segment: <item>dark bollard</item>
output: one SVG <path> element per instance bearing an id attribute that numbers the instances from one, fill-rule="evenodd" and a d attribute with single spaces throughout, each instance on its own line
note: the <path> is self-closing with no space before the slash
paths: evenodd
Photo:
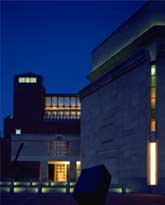
<path id="1" fill-rule="evenodd" d="M 104 165 L 100 165 L 91 168 L 83 169 L 76 185 L 73 194 L 74 198 L 75 198 L 79 205 L 103 205 L 105 204 L 106 196 L 108 192 L 109 187 L 111 182 L 111 176 L 107 169 L 106 169 Z"/>

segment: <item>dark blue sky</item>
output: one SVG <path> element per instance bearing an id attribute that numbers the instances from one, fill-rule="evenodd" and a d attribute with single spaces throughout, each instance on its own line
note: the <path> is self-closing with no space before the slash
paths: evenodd
<path id="1" fill-rule="evenodd" d="M 1 41 L 2 45 L 1 62 L 1 84 L 3 92 L 3 96 L 0 96 L 1 104 L 1 119 L 6 116 L 12 113 L 13 101 L 13 79 L 14 75 L 26 72 L 34 72 L 43 76 L 45 84 L 46 91 L 53 93 L 73 93 L 78 91 L 88 84 L 86 77 L 89 73 L 91 69 L 91 51 L 118 27 L 131 15 L 140 7 L 144 4 L 144 1 L 81 1 L 65 1 L 50 1 L 48 2 L 44 1 L 38 2 L 40 1 L 19 1 L 15 2 L 4 1 L 1 5 Z M 2 119 L 0 122 L 0 130 L 2 126 Z"/>

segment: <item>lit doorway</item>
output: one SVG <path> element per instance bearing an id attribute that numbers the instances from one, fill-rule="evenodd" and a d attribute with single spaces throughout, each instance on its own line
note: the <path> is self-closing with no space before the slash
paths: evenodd
<path id="1" fill-rule="evenodd" d="M 49 178 L 51 181 L 58 182 L 67 182 L 69 177 L 69 173 L 70 163 L 69 161 L 51 161 L 49 162 L 48 163 L 48 168 Z"/>

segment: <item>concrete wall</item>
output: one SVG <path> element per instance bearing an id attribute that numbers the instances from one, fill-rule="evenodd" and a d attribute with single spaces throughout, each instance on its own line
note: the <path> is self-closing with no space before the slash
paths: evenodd
<path id="1" fill-rule="evenodd" d="M 12 160 L 14 160 L 18 149 L 21 143 L 25 143 L 22 149 L 18 158 L 18 161 L 40 161 L 41 165 L 41 174 L 40 172 L 41 179 L 46 180 L 48 179 L 48 161 L 70 161 L 70 174 L 71 178 L 75 178 L 76 176 L 76 170 L 73 170 L 72 169 L 73 166 L 76 169 L 76 161 L 80 161 L 80 137 L 77 135 L 64 135 L 60 136 L 61 140 L 69 141 L 68 146 L 68 152 L 66 156 L 59 156 L 53 155 L 49 156 L 48 153 L 48 142 L 57 140 L 59 137 L 59 135 L 44 135 L 26 134 L 22 134 L 20 135 L 12 135 L 12 157 L 11 155 Z"/>
<path id="2" fill-rule="evenodd" d="M 157 121 L 157 128 L 158 146 L 158 154 L 159 162 L 158 160 L 159 174 L 159 181 L 161 184 L 165 184 L 165 162 L 164 164 L 165 158 L 165 42 L 165 38 L 163 43 L 163 40 L 159 42 L 158 51 L 158 55 L 156 63 L 157 65 L 157 111 L 156 115 Z"/>
<path id="3" fill-rule="evenodd" d="M 147 166 L 146 158 L 147 156 L 147 141 L 150 129 L 150 121 L 148 114 L 150 111 L 150 58 L 147 52 L 140 51 L 142 52 L 133 56 L 118 67 L 106 74 L 107 76 L 105 80 L 104 78 L 90 86 L 81 94 L 82 101 L 81 102 L 82 107 L 81 122 L 81 155 L 82 167 L 84 168 L 103 163 L 108 168 L 112 175 L 112 184 L 123 183 L 125 179 L 128 183 L 129 179 L 135 178 L 143 181 L 146 180 Z"/>

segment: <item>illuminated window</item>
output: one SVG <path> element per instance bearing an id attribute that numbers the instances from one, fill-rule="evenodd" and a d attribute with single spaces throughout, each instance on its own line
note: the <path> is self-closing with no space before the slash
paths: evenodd
<path id="1" fill-rule="evenodd" d="M 19 83 L 36 83 L 37 82 L 37 78 L 35 77 L 19 77 L 18 80 Z"/>
<path id="2" fill-rule="evenodd" d="M 30 83 L 30 78 L 28 77 L 25 78 L 26 83 Z"/>
<path id="3" fill-rule="evenodd" d="M 71 106 L 74 107 L 76 106 L 76 97 L 71 97 Z"/>
<path id="4" fill-rule="evenodd" d="M 77 119 L 80 119 L 80 114 L 82 113 L 78 112 L 77 113 Z"/>
<path id="5" fill-rule="evenodd" d="M 151 98 L 156 98 L 156 87 L 151 87 Z"/>
<path id="6" fill-rule="evenodd" d="M 21 135 L 21 129 L 16 129 L 15 132 L 16 135 Z"/>
<path id="7" fill-rule="evenodd" d="M 19 83 L 25 83 L 25 78 L 23 77 L 19 77 L 18 80 Z"/>
<path id="8" fill-rule="evenodd" d="M 70 107 L 70 101 L 69 97 L 65 97 L 64 100 L 64 106 L 68 107 L 69 105 Z"/>
<path id="9" fill-rule="evenodd" d="M 158 158 L 158 143 L 156 140 L 156 66 L 157 65 L 153 64 L 151 66 L 151 125 L 150 140 L 148 143 L 148 147 L 147 168 L 147 181 L 148 185 L 157 185 L 158 183 Z"/>
<path id="10" fill-rule="evenodd" d="M 81 163 L 82 162 L 78 161 L 76 163 L 76 177 L 78 180 L 79 175 L 80 177 L 81 169 Z"/>
<path id="11" fill-rule="evenodd" d="M 151 86 L 154 87 L 156 86 L 156 76 L 151 76 Z"/>
<path id="12" fill-rule="evenodd" d="M 78 96 L 77 98 L 77 106 L 81 106 L 80 102 L 80 98 Z"/>
<path id="13" fill-rule="evenodd" d="M 157 185 L 158 183 L 158 143 L 156 142 L 149 142 L 148 145 L 148 166 L 147 170 L 148 172 L 147 177 L 148 177 L 147 181 L 148 185 Z"/>
<path id="14" fill-rule="evenodd" d="M 156 107 L 156 98 L 151 98 L 151 109 L 155 109 Z"/>
<path id="15" fill-rule="evenodd" d="M 58 97 L 58 106 L 63 106 L 64 105 L 63 98 L 64 97 Z"/>
<path id="16" fill-rule="evenodd" d="M 69 165 L 69 162 L 63 162 L 59 163 L 61 162 L 56 162 L 55 165 L 55 182 L 67 182 L 67 165 Z"/>
<path id="17" fill-rule="evenodd" d="M 37 78 L 33 77 L 31 77 L 30 80 L 31 83 L 36 83 L 37 82 Z"/>
<path id="18" fill-rule="evenodd" d="M 156 75 L 156 66 L 157 65 L 153 64 L 151 66 L 151 76 Z"/>
<path id="19" fill-rule="evenodd" d="M 156 130 L 156 121 L 157 120 L 153 119 L 151 121 L 151 132 L 155 132 Z"/>
<path id="20" fill-rule="evenodd" d="M 52 98 L 52 106 L 57 106 L 57 98 L 58 97 L 54 96 Z"/>
<path id="21" fill-rule="evenodd" d="M 46 97 L 45 100 L 45 105 L 47 106 L 51 106 L 51 97 Z"/>
<path id="22" fill-rule="evenodd" d="M 73 111 L 71 113 L 71 119 L 76 119 L 76 113 L 77 112 Z"/>

